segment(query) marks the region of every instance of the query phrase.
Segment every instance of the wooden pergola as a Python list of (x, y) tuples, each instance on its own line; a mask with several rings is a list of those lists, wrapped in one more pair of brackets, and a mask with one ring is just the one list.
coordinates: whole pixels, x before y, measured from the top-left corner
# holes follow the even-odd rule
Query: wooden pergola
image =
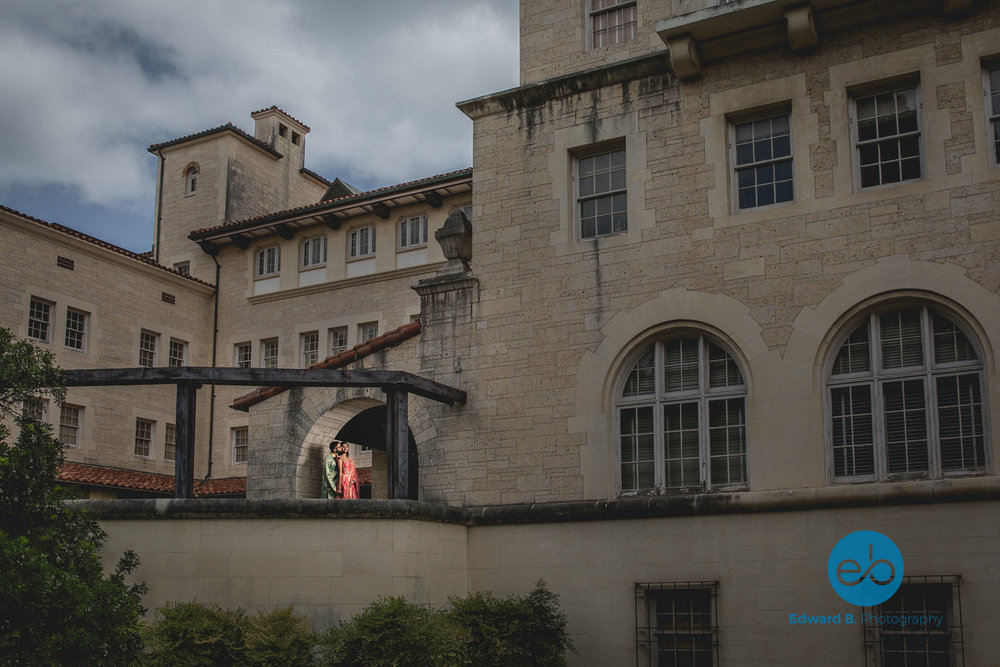
[(450, 405), (466, 403), (466, 392), (404, 371), (309, 369), (279, 369), (200, 367), (152, 368), (127, 368), (65, 371), (66, 386), (176, 385), (176, 425), (175, 498), (193, 498), (194, 466), (194, 434), (197, 390), (206, 384), (213, 385), (302, 387), (359, 387), (378, 388), (385, 392), (387, 406), (386, 433), (389, 497), (393, 499), (409, 499), (415, 490), (409, 489), (408, 460), (408, 397), (411, 393)]

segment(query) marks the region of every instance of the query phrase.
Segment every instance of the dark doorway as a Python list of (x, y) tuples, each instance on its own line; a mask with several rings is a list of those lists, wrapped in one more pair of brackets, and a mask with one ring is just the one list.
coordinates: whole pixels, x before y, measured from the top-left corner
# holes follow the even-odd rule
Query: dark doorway
[[(353, 417), (338, 433), (337, 438), (375, 450), (386, 451), (386, 409), (384, 405), (370, 408)], [(419, 471), (417, 449), (412, 433), (408, 431), (408, 463), (410, 499), (417, 500), (419, 484)], [(371, 484), (361, 486), (361, 496), (371, 498)]]

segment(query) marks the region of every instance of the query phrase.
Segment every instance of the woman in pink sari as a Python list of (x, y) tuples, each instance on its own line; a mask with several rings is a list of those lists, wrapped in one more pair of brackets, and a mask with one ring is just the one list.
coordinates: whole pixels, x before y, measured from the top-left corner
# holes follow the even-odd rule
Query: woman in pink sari
[(341, 497), (345, 499), (356, 499), (360, 498), (360, 493), (358, 477), (354, 462), (350, 457), (348, 451), (349, 448), (347, 443), (342, 442), (338, 462), (339, 477)]

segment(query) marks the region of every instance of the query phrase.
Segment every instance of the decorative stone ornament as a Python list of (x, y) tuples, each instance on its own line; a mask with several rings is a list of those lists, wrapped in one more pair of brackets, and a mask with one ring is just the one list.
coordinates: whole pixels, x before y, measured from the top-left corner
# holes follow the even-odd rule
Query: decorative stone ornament
[(446, 265), (439, 270), (438, 275), (456, 273), (463, 273), (471, 270), (468, 263), (472, 256), (472, 226), (470, 222), (461, 210), (457, 209), (449, 215), (443, 227), (437, 230), (434, 235), (442, 249), (444, 256), (448, 261)]

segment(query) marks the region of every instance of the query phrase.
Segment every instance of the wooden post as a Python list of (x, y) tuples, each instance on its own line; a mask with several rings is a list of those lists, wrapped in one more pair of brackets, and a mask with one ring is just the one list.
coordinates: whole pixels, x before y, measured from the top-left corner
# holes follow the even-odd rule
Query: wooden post
[[(391, 386), (385, 390), (387, 394), (386, 425), (386, 437), (389, 496), (392, 499), (410, 499), (408, 461), (409, 457), (408, 398), (408, 392)], [(411, 491), (416, 495), (416, 488)]]
[(197, 390), (202, 385), (195, 383), (182, 383), (177, 384), (175, 440), (175, 498), (193, 498), (194, 464), (194, 444)]

